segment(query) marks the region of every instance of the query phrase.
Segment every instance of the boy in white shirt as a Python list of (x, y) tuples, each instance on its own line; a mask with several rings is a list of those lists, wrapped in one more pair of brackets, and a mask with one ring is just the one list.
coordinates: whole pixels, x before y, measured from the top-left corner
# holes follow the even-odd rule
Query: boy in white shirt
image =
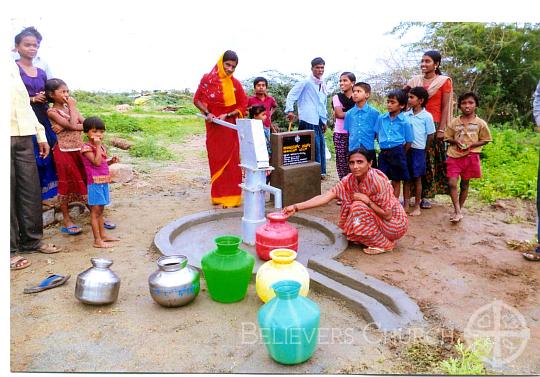
[[(407, 163), (411, 180), (409, 181), (404, 181), (404, 210), (411, 216), (417, 216), (421, 214), (420, 208), (420, 204), (422, 189), (422, 181), (421, 177), (425, 175), (426, 171), (426, 145), (430, 145), (435, 132), (435, 128), (433, 118), (431, 114), (424, 109), (429, 97), (427, 90), (422, 87), (412, 87), (408, 94), (408, 102), (410, 109), (404, 114), (412, 127), (413, 133), (413, 141), (410, 148), (407, 153)], [(409, 203), (411, 195), (411, 185), (414, 185), (414, 189), (415, 203), (412, 211), (409, 211)]]

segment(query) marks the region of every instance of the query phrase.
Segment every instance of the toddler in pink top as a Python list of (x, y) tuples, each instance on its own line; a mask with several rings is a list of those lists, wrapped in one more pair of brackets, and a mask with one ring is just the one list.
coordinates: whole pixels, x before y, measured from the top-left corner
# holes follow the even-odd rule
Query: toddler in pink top
[(119, 158), (115, 156), (107, 160), (106, 148), (102, 143), (105, 131), (105, 124), (99, 117), (89, 117), (83, 121), (83, 129), (90, 142), (83, 144), (81, 150), (82, 158), (87, 177), (88, 199), (91, 215), (91, 224), (94, 237), (94, 242), (93, 246), (97, 248), (109, 248), (113, 246), (109, 242), (120, 240), (116, 237), (110, 236), (105, 233), (104, 220), (103, 214), (104, 206), (110, 204), (109, 189), (110, 178), (109, 169), (109, 165), (118, 162)]

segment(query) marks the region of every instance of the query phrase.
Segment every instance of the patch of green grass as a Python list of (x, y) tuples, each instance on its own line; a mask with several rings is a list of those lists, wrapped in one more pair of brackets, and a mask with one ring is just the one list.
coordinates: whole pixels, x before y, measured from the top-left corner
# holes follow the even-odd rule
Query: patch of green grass
[(135, 157), (157, 160), (172, 160), (176, 157), (170, 150), (163, 146), (159, 144), (155, 137), (147, 137), (136, 142), (129, 150), (130, 156)]
[(528, 130), (522, 131), (494, 126), (491, 130), (493, 141), (484, 147), (481, 154), (483, 179), (471, 179), (471, 188), (478, 191), (482, 199), (491, 202), (497, 199), (513, 197), (524, 199), (533, 199), (536, 195), (536, 191), (540, 138), (539, 134)]
[(412, 374), (425, 373), (433, 373), (443, 358), (443, 350), (439, 347), (420, 341), (413, 341), (405, 350), (403, 356), (407, 372)]
[(452, 357), (439, 363), (439, 366), (443, 373), (454, 375), (485, 375), (487, 372), (484, 366), (482, 359), (486, 357), (491, 350), (491, 342), (487, 339), (476, 339), (472, 345), (466, 347), (459, 340), (454, 347), (458, 355), (456, 358)]

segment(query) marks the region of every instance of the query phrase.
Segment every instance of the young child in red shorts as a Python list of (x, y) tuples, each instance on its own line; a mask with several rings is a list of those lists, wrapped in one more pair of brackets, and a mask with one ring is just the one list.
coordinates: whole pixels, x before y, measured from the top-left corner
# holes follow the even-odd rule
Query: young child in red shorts
[[(483, 146), (492, 140), (491, 136), (487, 123), (476, 115), (475, 111), (479, 104), (478, 96), (472, 92), (467, 92), (458, 97), (458, 105), (462, 115), (452, 120), (445, 130), (444, 139), (448, 144), (446, 164), (447, 170), (447, 176), (450, 189), (450, 194), (454, 208), (454, 214), (450, 217), (450, 221), (456, 223), (460, 221), (463, 217), (461, 211), (467, 198), (469, 186), (469, 180), (473, 178), (481, 178), (480, 152)], [(461, 177), (459, 197), (458, 195), (457, 183), (460, 176)]]

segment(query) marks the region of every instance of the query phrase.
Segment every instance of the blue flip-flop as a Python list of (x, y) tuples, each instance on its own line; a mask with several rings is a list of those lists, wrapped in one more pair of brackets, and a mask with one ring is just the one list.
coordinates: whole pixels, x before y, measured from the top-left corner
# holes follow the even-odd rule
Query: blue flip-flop
[(74, 225), (67, 227), (63, 227), (61, 228), (61, 232), (64, 233), (71, 235), (77, 235), (81, 233), (82, 232), (82, 228), (80, 226), (76, 225)]
[(70, 278), (69, 274), (65, 276), (54, 274), (48, 277), (42, 281), (39, 285), (27, 288), (22, 291), (27, 294), (40, 292), (44, 290), (50, 289), (64, 284)]
[(117, 225), (107, 220), (105, 221), (104, 222), (104, 228), (107, 229), (114, 229), (118, 226)]

